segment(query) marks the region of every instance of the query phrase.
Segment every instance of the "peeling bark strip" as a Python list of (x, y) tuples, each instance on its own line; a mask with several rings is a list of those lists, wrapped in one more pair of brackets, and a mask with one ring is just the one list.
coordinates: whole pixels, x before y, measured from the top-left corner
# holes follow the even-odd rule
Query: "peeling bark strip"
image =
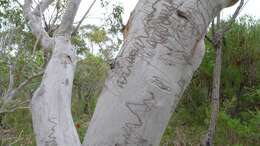
[(230, 5), (230, 0), (140, 0), (135, 9), (132, 15), (131, 26), (125, 43), (116, 60), (115, 67), (110, 74), (106, 82), (106, 86), (102, 92), (97, 104), (96, 109), (88, 129), (87, 133), (82, 146), (158, 146), (162, 135), (170, 117), (185, 89), (191, 80), (193, 73), (201, 63), (204, 53), (204, 36), (211, 21), (221, 9)]

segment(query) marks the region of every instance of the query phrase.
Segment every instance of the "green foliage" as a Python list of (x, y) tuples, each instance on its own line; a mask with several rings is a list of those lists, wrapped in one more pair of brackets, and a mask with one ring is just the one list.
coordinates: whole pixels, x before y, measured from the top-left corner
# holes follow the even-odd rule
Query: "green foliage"
[(72, 109), (74, 120), (80, 136), (81, 140), (83, 140), (84, 135), (86, 131), (88, 125), (88, 121), (90, 121), (92, 115), (97, 101), (97, 98), (100, 93), (107, 75), (108, 67), (108, 65), (104, 63), (104, 60), (100, 57), (94, 56), (90, 54), (89, 54), (86, 59), (83, 60), (79, 62), (77, 68), (74, 83), (73, 96)]
[(105, 30), (100, 28), (96, 28), (93, 32), (90, 33), (90, 40), (95, 43), (97, 44), (102, 42), (106, 41), (107, 37), (106, 31)]
[(101, 0), (101, 6), (104, 7), (110, 7), (111, 11), (107, 13), (109, 14), (106, 19), (106, 24), (109, 28), (108, 30), (113, 33), (116, 34), (120, 31), (122, 30), (123, 26), (122, 15), (124, 11), (124, 9), (120, 4), (107, 0)]
[[(98, 95), (99, 95), (103, 86), (108, 70), (108, 66), (101, 57), (99, 57), (89, 54), (87, 57), (79, 62), (77, 67), (75, 76), (73, 92), (72, 107), (73, 118), (81, 139), (82, 140), (95, 107)], [(29, 108), (26, 108), (20, 107), (16, 112), (0, 114), (0, 130), (7, 132), (4, 134), (9, 135), (9, 138), (6, 137), (0, 140), (0, 145), (6, 145), (18, 140), (14, 145), (15, 146), (25, 145), (28, 146), (36, 146), (32, 127), (31, 118), (31, 114)], [(27, 88), (17, 95), (17, 98), (24, 101), (32, 96), (33, 91), (38, 87), (40, 80), (36, 80), (27, 86)], [(22, 64), (27, 64), (21, 60)], [(7, 74), (8, 74), (8, 71), (3, 71)], [(24, 106), (28, 107), (28, 103)], [(21, 78), (16, 80), (22, 80)]]
[[(255, 146), (260, 145), (259, 135), (260, 131), (259, 123), (260, 99), (259, 89), (260, 83), (260, 41), (260, 23), (247, 16), (245, 16), (233, 24), (231, 29), (225, 36), (224, 41), (223, 58), (221, 82), (221, 90), (220, 95), (221, 105), (216, 132), (214, 139), (214, 144), (217, 146)], [(214, 50), (210, 44), (211, 43), (206, 42), (207, 50), (203, 61), (199, 69), (195, 74), (193, 79), (190, 85), (186, 91), (167, 128), (163, 138), (162, 145), (199, 145), (202, 138), (208, 127), (210, 116), (210, 105), (211, 103), (210, 96), (212, 88), (212, 75), (214, 64)]]
[[(237, 118), (232, 117), (222, 110), (219, 115), (219, 118), (218, 127), (222, 127), (217, 129), (217, 133), (222, 133), (215, 137), (215, 141), (218, 143), (222, 143), (224, 142), (231, 145), (233, 144), (248, 145), (258, 145), (260, 144), (259, 140), (260, 136), (259, 134), (260, 130), (259, 125), (259, 111), (255, 112), (244, 112)], [(241, 117), (245, 118), (246, 116), (246, 119), (241, 119), (240, 117)]]

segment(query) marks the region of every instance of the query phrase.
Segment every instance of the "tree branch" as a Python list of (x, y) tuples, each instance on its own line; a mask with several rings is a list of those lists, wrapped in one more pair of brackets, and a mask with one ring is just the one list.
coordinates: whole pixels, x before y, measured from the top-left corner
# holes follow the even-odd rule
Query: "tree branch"
[(13, 91), (14, 79), (13, 75), (14, 77), (13, 72), (14, 68), (12, 64), (9, 64), (9, 83), (8, 88), (6, 93), (6, 97), (5, 95), (3, 99), (5, 100), (6, 99), (8, 94), (11, 93), (12, 89)]
[(67, 7), (67, 9), (66, 9), (61, 21), (60, 27), (58, 29), (56, 35), (66, 35), (70, 36), (72, 32), (73, 25), (74, 19), (76, 15), (78, 8), (80, 4), (81, 0), (69, 0)]
[[(9, 83), (9, 87), (8, 91), (4, 97), (4, 99), (3, 97), (4, 102), (8, 102), (8, 101), (12, 100), (16, 93), (18, 92), (28, 84), (35, 78), (39, 77), (39, 76), (43, 75), (43, 71), (41, 71), (31, 76), (27, 79), (25, 80), (21, 83), (14, 89), (13, 88), (12, 86), (13, 86), (13, 82), (11, 82)], [(12, 85), (10, 85), (11, 83)]]
[(93, 7), (97, 0), (94, 0), (88, 9), (83, 16), (74, 30), (72, 34), (76, 34), (79, 28), (88, 14), (89, 14), (90, 11)]
[(26, 86), (28, 84), (34, 79), (43, 75), (44, 72), (42, 71), (39, 72), (31, 76), (20, 84), (16, 89), (17, 91), (16, 92), (20, 90)]
[(25, 101), (15, 101), (15, 104), (11, 106), (13, 107), (8, 107), (8, 109), (5, 108), (6, 102), (5, 104), (1, 106), (0, 110), (0, 114), (9, 113), (15, 112), (16, 110), (25, 109), (30, 109), (30, 107), (26, 106), (22, 106), (29, 103), (30, 101), (31, 100), (27, 100)]
[[(239, 13), (244, 4), (244, 0), (240, 0), (240, 4), (234, 13), (231, 19), (228, 24), (223, 26), (223, 28), (220, 28), (220, 15), (218, 15), (217, 20), (216, 28), (219, 29), (215, 32), (213, 32), (213, 40), (212, 42), (214, 47), (216, 51), (215, 53), (216, 55), (214, 68), (213, 75), (213, 85), (211, 99), (212, 97), (212, 109), (211, 114), (209, 127), (207, 133), (203, 139), (201, 143), (201, 146), (212, 146), (213, 144), (213, 139), (215, 134), (216, 128), (220, 105), (219, 96), (220, 92), (221, 72), (222, 56), (223, 42), (223, 38), (225, 34), (231, 27)], [(214, 29), (214, 22), (212, 22), (212, 26)]]
[[(21, 105), (28, 102), (29, 101), (21, 102), (16, 102), (16, 104), (8, 110), (6, 109), (6, 105), (11, 101), (12, 101), (15, 95), (27, 85), (34, 79), (38, 77), (43, 75), (43, 71), (41, 71), (31, 76), (27, 79), (24, 81), (14, 89), (13, 88), (13, 83), (14, 85), (13, 78), (13, 74), (10, 70), (10, 80), (9, 87), (7, 92), (3, 97), (2, 99), (1, 97), (1, 101), (0, 114), (3, 113), (12, 112), (18, 109), (17, 105)], [(12, 69), (13, 71), (13, 68)]]
[(43, 13), (46, 9), (50, 3), (51, 0), (43, 0), (37, 7), (36, 5), (36, 9), (32, 12), (31, 8), (32, 2), (32, 0), (25, 0), (24, 7), (24, 15), (26, 20), (27, 18), (30, 29), (31, 27), (32, 32), (35, 36), (38, 40), (39, 39), (43, 48), (46, 49), (52, 48), (54, 44), (53, 40), (48, 34), (45, 30), (42, 25), (42, 21), (41, 14), (39, 13)]
[(230, 21), (229, 22), (224, 28), (222, 31), (223, 34), (228, 31), (229, 31), (232, 25), (235, 21), (242, 9), (245, 5), (244, 4), (244, 0), (240, 0), (240, 3), (236, 10), (232, 16)]
[(208, 35), (205, 35), (206, 40), (207, 40), (212, 44), (214, 44), (213, 39), (212, 41), (212, 37), (211, 39)]

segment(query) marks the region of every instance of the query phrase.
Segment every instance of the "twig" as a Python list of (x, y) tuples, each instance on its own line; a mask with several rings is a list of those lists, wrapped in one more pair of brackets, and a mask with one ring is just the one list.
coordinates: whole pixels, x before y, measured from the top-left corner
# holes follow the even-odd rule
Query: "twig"
[(214, 44), (213, 40), (207, 35), (204, 37), (212, 44)]
[(39, 39), (38, 37), (35, 43), (33, 48), (33, 52), (32, 56), (35, 56), (36, 49), (39, 41)]
[(98, 0), (94, 0), (88, 9), (83, 16), (74, 30), (75, 31), (71, 34), (75, 35), (77, 32), (79, 28), (83, 22), (86, 17), (89, 13), (92, 8), (96, 2)]
[[(244, 0), (241, 0), (239, 5), (236, 10), (232, 16), (230, 21), (229, 24), (226, 25), (222, 31), (222, 35), (223, 34), (228, 31), (229, 31), (232, 25), (235, 21), (237, 17), (241, 11), (242, 9), (246, 4), (244, 4)], [(246, 1), (248, 2), (250, 0)]]

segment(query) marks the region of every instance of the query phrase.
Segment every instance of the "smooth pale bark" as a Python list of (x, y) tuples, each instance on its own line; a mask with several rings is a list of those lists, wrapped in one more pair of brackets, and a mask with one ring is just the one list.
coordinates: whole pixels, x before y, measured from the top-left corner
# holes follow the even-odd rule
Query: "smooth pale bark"
[(110, 73), (100, 97), (98, 101), (96, 109), (90, 124), (83, 144), (85, 146), (158, 146), (163, 133), (166, 127), (170, 117), (182, 95), (186, 87), (189, 83), (195, 70), (197, 69), (201, 62), (204, 54), (204, 36), (211, 21), (218, 14), (222, 8), (229, 6), (235, 1), (223, 0), (140, 0), (137, 5), (133, 14), (133, 18), (127, 39), (123, 47), (116, 60), (115, 69)]
[(42, 82), (40, 86), (36, 91), (32, 99), (32, 108), (33, 126), (36, 136), (37, 146), (80, 146), (81, 144), (76, 130), (73, 121), (71, 114), (71, 99), (72, 89), (74, 74), (76, 66), (76, 57), (74, 48), (71, 44), (68, 38), (61, 36), (56, 36), (54, 39), (56, 44), (54, 49), (53, 54), (48, 64), (43, 77)]
[(33, 34), (40, 40), (41, 44), (44, 49), (52, 49), (52, 55), (49, 62), (46, 67), (41, 84), (34, 94), (31, 102), (33, 126), (36, 137), (37, 146), (79, 146), (81, 145), (71, 114), (71, 100), (73, 80), (77, 61), (74, 47), (70, 42), (73, 22), (79, 5), (81, 0), (69, 0), (68, 5), (62, 18), (61, 23), (53, 38), (49, 36), (42, 26), (42, 14), (54, 0), (42, 0), (33, 11), (31, 7), (32, 5), (32, 0), (25, 0), (24, 10), (26, 18)]

